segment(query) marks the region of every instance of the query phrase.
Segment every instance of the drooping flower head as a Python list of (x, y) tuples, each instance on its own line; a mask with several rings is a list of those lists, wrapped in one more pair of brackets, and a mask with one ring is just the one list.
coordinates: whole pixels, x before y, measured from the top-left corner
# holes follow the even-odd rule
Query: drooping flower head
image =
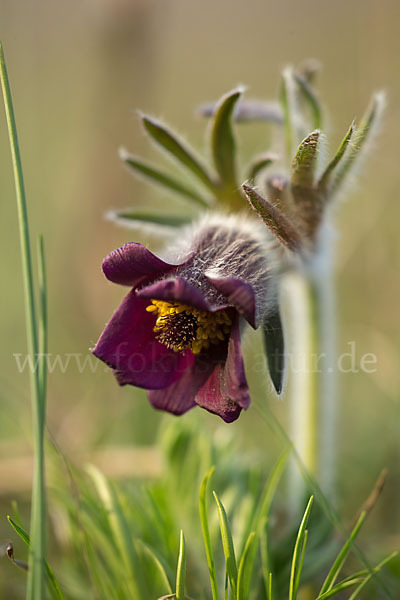
[(121, 385), (129, 384), (147, 389), (150, 401), (154, 407), (180, 415), (197, 405), (219, 415), (227, 422), (237, 419), (241, 411), (249, 406), (250, 400), (243, 362), (240, 340), (242, 330), (246, 322), (256, 329), (275, 304), (275, 276), (274, 257), (277, 252), (276, 243), (270, 239), (262, 225), (252, 219), (222, 215), (208, 215), (196, 224), (182, 230), (180, 238), (165, 254), (165, 261), (157, 257), (139, 243), (128, 243), (108, 255), (103, 262), (103, 270), (108, 280), (131, 288), (107, 325), (93, 351), (95, 355), (114, 369), (115, 376)]

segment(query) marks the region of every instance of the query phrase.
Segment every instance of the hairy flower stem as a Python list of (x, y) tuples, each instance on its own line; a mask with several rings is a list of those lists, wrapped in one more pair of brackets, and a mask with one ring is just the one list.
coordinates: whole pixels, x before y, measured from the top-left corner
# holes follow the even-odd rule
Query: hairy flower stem
[[(332, 499), (335, 475), (336, 401), (336, 370), (334, 366), (334, 319), (332, 273), (330, 262), (325, 261), (323, 272), (291, 272), (286, 276), (283, 286), (284, 302), (289, 334), (288, 347), (290, 348), (288, 393), (290, 410), (290, 436), (305, 467), (318, 481), (327, 497)], [(293, 463), (290, 475), (290, 496), (294, 513), (304, 508), (301, 504), (305, 494), (304, 483), (297, 466)]]
[[(35, 462), (34, 466), (31, 521), (31, 542), (30, 546), (27, 596), (27, 600), (42, 600), (45, 596), (45, 584), (44, 577), (46, 540), (45, 517), (44, 449), (45, 407), (45, 392), (42, 386), (38, 369), (31, 369), (31, 384)], [(0, 43), (0, 76), (5, 108), (15, 183), (19, 225), (25, 300), (25, 306), (28, 350), (34, 365), (39, 351), (38, 331), (34, 299), (34, 284), (27, 207), (24, 186), (22, 167), (10, 86), (2, 47)]]

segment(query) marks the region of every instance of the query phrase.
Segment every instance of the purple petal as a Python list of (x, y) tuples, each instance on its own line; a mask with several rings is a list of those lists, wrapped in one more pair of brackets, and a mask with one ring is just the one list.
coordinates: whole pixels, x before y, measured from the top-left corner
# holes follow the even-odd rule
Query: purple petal
[(144, 246), (138, 243), (127, 243), (109, 254), (103, 261), (102, 269), (105, 275), (109, 280), (115, 283), (134, 287), (143, 281), (174, 270), (176, 266), (165, 262), (153, 254)]
[(195, 396), (200, 388), (210, 376), (215, 367), (215, 363), (207, 359), (206, 355), (199, 355), (191, 366), (187, 368), (181, 378), (167, 388), (162, 390), (152, 390), (148, 392), (149, 399), (152, 405), (158, 409), (167, 411), (176, 415), (181, 415), (196, 406)]
[(234, 306), (239, 313), (244, 317), (253, 328), (257, 328), (258, 324), (256, 317), (256, 305), (254, 289), (250, 284), (234, 277), (222, 278), (216, 278), (206, 275), (207, 279), (211, 282), (214, 287), (226, 297), (230, 304)]
[(206, 382), (200, 389), (196, 396), (196, 403), (211, 412), (217, 414), (226, 422), (232, 422), (238, 418), (242, 409), (247, 409), (250, 403), (249, 391), (245, 373), (240, 341), (239, 319), (237, 319), (232, 328), (231, 336), (228, 344), (226, 362), (219, 362)]
[(194, 286), (181, 277), (173, 279), (159, 281), (143, 288), (137, 292), (137, 295), (142, 298), (163, 300), (168, 301), (178, 301), (184, 304), (187, 304), (203, 310), (210, 310), (210, 306), (205, 299), (199, 288)]
[(155, 322), (154, 315), (146, 311), (147, 302), (137, 298), (135, 291), (131, 290), (121, 303), (104, 330), (92, 353), (102, 360), (116, 371), (115, 375), (121, 385), (129, 384), (148, 389), (159, 389), (167, 387), (182, 376), (184, 372), (194, 361), (194, 356), (189, 350), (183, 353), (176, 353), (156, 340), (153, 330)]

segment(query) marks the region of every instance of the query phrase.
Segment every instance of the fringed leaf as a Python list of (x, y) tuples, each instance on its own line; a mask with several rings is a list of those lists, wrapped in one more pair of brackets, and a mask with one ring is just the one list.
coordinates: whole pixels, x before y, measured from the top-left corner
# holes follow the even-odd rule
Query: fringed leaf
[(362, 157), (371, 138), (374, 131), (379, 124), (381, 116), (383, 111), (385, 100), (383, 93), (376, 93), (372, 99), (369, 107), (362, 119), (351, 141), (347, 146), (341, 163), (336, 171), (336, 176), (332, 182), (331, 193), (335, 193), (345, 181), (355, 163), (359, 161)]
[(248, 168), (248, 174), (247, 178), (250, 180), (254, 180), (260, 172), (270, 166), (274, 162), (279, 158), (275, 153), (268, 152), (258, 156), (252, 161)]
[(165, 125), (156, 119), (146, 115), (141, 116), (145, 130), (150, 136), (159, 146), (170, 154), (172, 158), (178, 161), (190, 171), (206, 186), (214, 192), (215, 184), (206, 168), (201, 161), (196, 155), (195, 151), (189, 147), (173, 132)]
[(236, 187), (236, 145), (232, 128), (232, 119), (235, 107), (243, 92), (243, 88), (238, 88), (228, 93), (222, 97), (216, 109), (212, 126), (211, 135), (211, 141), (214, 163), (222, 184), (227, 187)]
[(301, 116), (299, 104), (299, 99), (298, 86), (292, 68), (287, 68), (283, 71), (280, 92), (280, 98), (283, 114), (283, 121), (286, 144), (286, 149), (289, 160), (292, 156), (295, 148), (304, 136), (303, 128), (301, 122)]
[(306, 78), (300, 75), (296, 73), (295, 78), (298, 85), (301, 93), (305, 101), (310, 108), (313, 124), (314, 129), (321, 129), (322, 119), (321, 107), (318, 99), (314, 91), (309, 83)]
[(350, 126), (345, 136), (341, 142), (337, 151), (335, 155), (325, 169), (322, 175), (319, 180), (318, 184), (318, 188), (323, 194), (327, 191), (332, 180), (334, 176), (336, 168), (341, 161), (352, 139), (356, 128), (354, 120)]
[(153, 183), (167, 189), (168, 191), (177, 193), (186, 199), (196, 203), (204, 207), (209, 205), (208, 201), (203, 198), (197, 191), (191, 188), (184, 183), (172, 176), (159, 170), (158, 168), (148, 164), (148, 163), (137, 157), (128, 153), (125, 149), (121, 149), (119, 153), (121, 158), (125, 163), (129, 167), (134, 171), (136, 175), (144, 177)]
[(285, 175), (279, 174), (274, 174), (267, 178), (266, 186), (267, 184), (267, 196), (271, 204), (285, 213), (290, 212), (291, 198), (290, 199), (289, 180)]
[(317, 162), (318, 145), (320, 137), (320, 131), (312, 131), (301, 143), (298, 148), (292, 164), (291, 184), (295, 202), (296, 200), (296, 188), (303, 188), (312, 189), (314, 182), (315, 170)]
[(267, 200), (262, 197), (252, 188), (244, 184), (242, 187), (252, 207), (258, 214), (269, 229), (274, 235), (285, 247), (294, 252), (301, 251), (302, 245), (302, 241), (300, 235), (285, 215), (279, 209), (275, 207)]
[(110, 211), (107, 215), (109, 220), (131, 229), (136, 229), (147, 230), (156, 233), (169, 232), (190, 223), (192, 218), (186, 216), (154, 213), (138, 209), (125, 209), (127, 210), (115, 211)]
[(269, 315), (265, 320), (263, 324), (263, 330), (264, 344), (271, 380), (278, 395), (282, 392), (285, 368), (285, 351), (283, 329), (279, 308), (276, 308), (273, 314)]
[[(275, 101), (263, 101), (255, 99), (251, 100), (241, 100), (236, 106), (233, 117), (234, 121), (239, 123), (243, 122), (264, 121), (279, 124), (283, 124), (283, 116), (281, 107)], [(216, 103), (208, 103), (199, 107), (198, 111), (201, 116), (207, 117), (211, 117), (215, 114), (218, 104)]]

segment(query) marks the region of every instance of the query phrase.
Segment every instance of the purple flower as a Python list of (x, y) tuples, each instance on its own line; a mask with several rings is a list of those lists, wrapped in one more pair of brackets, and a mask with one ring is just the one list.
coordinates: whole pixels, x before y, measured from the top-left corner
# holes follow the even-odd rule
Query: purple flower
[(253, 220), (224, 215), (209, 215), (200, 222), (183, 230), (166, 263), (139, 243), (128, 243), (108, 255), (103, 262), (103, 270), (109, 281), (132, 287), (105, 328), (92, 353), (113, 368), (120, 385), (130, 384), (148, 390), (149, 399), (154, 407), (179, 415), (198, 405), (230, 422), (237, 419), (241, 411), (249, 406), (250, 398), (244, 368), (240, 338), (245, 321), (256, 329), (274, 304), (273, 268), (270, 260), (276, 250), (274, 243), (266, 235), (265, 228)]

